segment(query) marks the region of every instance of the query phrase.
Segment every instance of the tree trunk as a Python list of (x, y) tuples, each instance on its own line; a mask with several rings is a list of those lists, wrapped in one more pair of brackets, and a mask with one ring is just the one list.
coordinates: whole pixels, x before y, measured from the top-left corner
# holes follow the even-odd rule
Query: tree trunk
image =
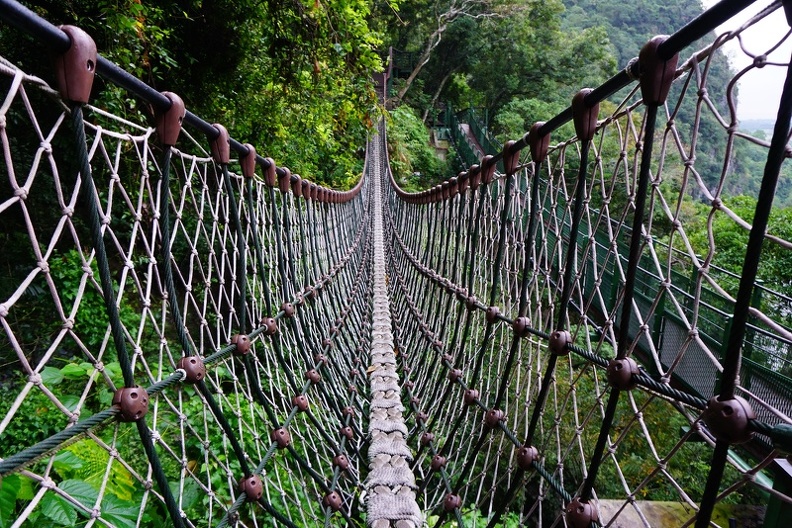
[(428, 40), (427, 44), (420, 57), (418, 62), (408, 77), (404, 85), (399, 91), (397, 95), (397, 101), (400, 103), (416, 78), (422, 69), (428, 62), (431, 56), (432, 51), (440, 42), (442, 34), (447, 27), (447, 24), (441, 24), (432, 34)]
[(430, 111), (434, 108), (445, 85), (450, 78), (450, 76), (456, 71), (456, 67), (447, 73), (442, 80), (438, 88), (434, 94), (431, 101), (429, 106), (426, 109), (423, 115), (422, 120), (425, 125)]

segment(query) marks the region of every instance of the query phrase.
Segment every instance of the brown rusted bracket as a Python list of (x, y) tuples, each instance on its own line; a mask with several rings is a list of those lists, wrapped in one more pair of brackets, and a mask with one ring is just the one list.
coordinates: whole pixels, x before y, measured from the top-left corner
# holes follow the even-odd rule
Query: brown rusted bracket
[(244, 146), (248, 150), (248, 154), (240, 159), (241, 172), (245, 178), (255, 178), (256, 160), (257, 156), (255, 148), (250, 143), (245, 143)]
[(115, 391), (112, 401), (112, 404), (119, 407), (119, 411), (118, 419), (122, 422), (132, 422), (144, 417), (147, 413), (149, 405), (149, 397), (147, 391), (141, 387), (132, 387), (128, 388), (122, 388)]
[(525, 316), (519, 316), (514, 320), (512, 325), (515, 336), (519, 338), (523, 338), (528, 337), (529, 334), (530, 322), (529, 318)]
[(312, 199), (312, 194), (311, 183), (308, 179), (303, 179), (301, 183), (302, 187), (302, 195), (306, 200), (311, 199)]
[(475, 191), (481, 183), (481, 166), (477, 164), (473, 164), (468, 170), (469, 182), (468, 184), (471, 190)]
[(485, 414), (484, 419), (485, 426), (489, 429), (492, 429), (498, 426), (499, 423), (505, 421), (505, 414), (502, 410), (493, 408), (488, 410)]
[(245, 493), (247, 502), (257, 502), (263, 495), (263, 483), (258, 475), (251, 475), (239, 480), (238, 488), (240, 492)]
[(447, 462), (446, 458), (438, 454), (435, 454), (430, 463), (430, 466), (433, 471), (437, 471), (442, 468), (446, 466)]
[(343, 504), (343, 501), (341, 497), (337, 492), (333, 491), (323, 497), (322, 504), (325, 508), (329, 508), (333, 511), (336, 512), (340, 510)]
[(548, 134), (544, 136), (540, 134), (544, 122), (535, 122), (529, 130), (528, 135), (528, 143), (529, 143), (532, 160), (536, 163), (543, 163), (548, 153), (551, 136)]
[(292, 397), (292, 404), (299, 410), (303, 412), (307, 411), (309, 407), (309, 402), (306, 396), (302, 394)]
[(261, 326), (265, 327), (263, 334), (269, 336), (275, 335), (278, 331), (278, 327), (276, 319), (269, 317), (264, 317), (260, 322)]
[(657, 106), (664, 103), (676, 74), (676, 69), (679, 57), (678, 53), (667, 60), (662, 60), (658, 54), (658, 48), (669, 36), (660, 35), (652, 38), (642, 47), (639, 53), (640, 75), (640, 86), (644, 104)]
[(516, 453), (516, 458), (518, 467), (526, 471), (531, 469), (534, 461), (538, 459), (539, 456), (537, 448), (533, 446), (521, 446)]
[(622, 390), (631, 390), (637, 385), (637, 381), (633, 377), (639, 373), (638, 365), (635, 360), (631, 358), (624, 358), (622, 359), (614, 359), (609, 362), (606, 375), (609, 382), (613, 387)]
[(85, 104), (89, 101), (97, 63), (97, 50), (95, 42), (86, 32), (76, 26), (64, 25), (59, 27), (70, 39), (70, 48), (55, 58), (56, 77), (61, 97), (67, 101)]
[(289, 431), (285, 427), (281, 427), (275, 429), (271, 431), (270, 436), (271, 440), (276, 443), (279, 449), (283, 449), (287, 447), (291, 444), (291, 439)]
[(235, 345), (234, 354), (243, 356), (248, 354), (250, 350), (251, 346), (251, 342), (248, 336), (243, 334), (235, 334), (231, 339), (231, 343)]
[(264, 158), (269, 164), (264, 173), (265, 178), (265, 182), (268, 187), (274, 188), (278, 184), (277, 171), (276, 173), (277, 168), (276, 164), (273, 158)]
[(585, 101), (585, 97), (593, 90), (589, 88), (585, 88), (580, 91), (573, 97), (571, 105), (574, 127), (579, 140), (584, 141), (589, 141), (593, 139), (596, 129), (597, 121), (599, 110), (599, 103), (592, 106), (588, 106)]
[(594, 523), (599, 523), (599, 518), (597, 510), (591, 503), (581, 501), (579, 497), (574, 497), (567, 505), (565, 509), (567, 523), (574, 528), (589, 528)]
[(297, 174), (292, 174), (290, 177), (290, 183), (292, 192), (295, 197), (302, 197), (302, 178)]
[(284, 314), (285, 317), (290, 318), (294, 316), (295, 312), (295, 308), (293, 304), (287, 302), (283, 302), (281, 306), (281, 310)]
[(421, 446), (425, 446), (429, 444), (433, 441), (435, 437), (433, 433), (425, 432), (421, 436), (420, 440)]
[(500, 309), (496, 306), (489, 306), (485, 312), (485, 318), (487, 322), (491, 324), (495, 322), (500, 314)]
[(160, 92), (171, 101), (171, 106), (165, 111), (156, 111), (156, 128), (158, 136), (162, 144), (166, 146), (174, 146), (178, 139), (186, 112), (183, 100), (177, 95), (171, 92)]
[(446, 512), (450, 512), (461, 507), (462, 503), (462, 499), (459, 495), (448, 493), (444, 498), (443, 503), (443, 507)]
[(181, 358), (177, 364), (177, 368), (185, 371), (185, 377), (184, 382), (190, 384), (194, 384), (202, 380), (206, 374), (206, 368), (203, 361), (198, 356), (186, 356)]
[(283, 170), (283, 174), (280, 174), (278, 178), (278, 184), (279, 190), (283, 193), (287, 193), (289, 189), (291, 182), (291, 172), (288, 168), (284, 167)]
[(211, 141), (210, 145), (212, 156), (215, 162), (222, 165), (230, 163), (230, 137), (226, 128), (220, 124), (216, 123), (212, 125), (219, 133), (217, 137)]
[(347, 470), (349, 466), (349, 460), (344, 454), (340, 454), (335, 456), (332, 460), (333, 466), (338, 468), (343, 471)]
[(515, 173), (519, 164), (520, 150), (515, 148), (516, 141), (512, 140), (508, 140), (503, 147), (503, 157), (504, 169), (507, 175), (511, 175)]
[(563, 330), (557, 330), (550, 335), (549, 340), (548, 347), (553, 354), (560, 355), (565, 355), (569, 353), (569, 349), (568, 347), (572, 342), (571, 334), (567, 331)]
[(733, 444), (745, 443), (753, 437), (753, 433), (749, 427), (749, 422), (757, 417), (750, 404), (744, 398), (737, 396), (721, 401), (717, 396), (710, 399), (702, 415), (702, 419), (716, 439)]
[(484, 184), (488, 184), (493, 181), (496, 168), (496, 164), (493, 160), (494, 156), (490, 155), (486, 155), (481, 162), (481, 182)]
[(463, 394), (463, 399), (465, 406), (471, 406), (476, 403), (479, 397), (479, 391), (472, 389), (466, 389)]

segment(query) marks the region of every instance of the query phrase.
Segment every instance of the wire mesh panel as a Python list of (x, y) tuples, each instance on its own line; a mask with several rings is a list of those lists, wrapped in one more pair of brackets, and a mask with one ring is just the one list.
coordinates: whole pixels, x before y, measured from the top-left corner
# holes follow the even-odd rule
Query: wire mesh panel
[[(761, 518), (767, 503), (789, 508), (784, 473), (775, 471), (774, 461), (787, 449), (783, 431), (790, 425), (787, 362), (789, 329), (784, 280), (773, 267), (788, 258), (790, 246), (784, 203), (789, 167), (781, 162), (789, 128), (789, 99), (781, 99), (780, 135), (772, 141), (741, 128), (736, 115), (736, 81), (769, 65), (787, 70), (789, 59), (772, 52), (789, 38), (760, 50), (741, 49), (756, 61), (726, 80), (710, 73), (723, 47), (765, 27), (770, 17), (782, 16), (776, 3), (739, 28), (671, 63), (672, 53), (651, 60), (652, 49), (662, 49), (663, 37), (641, 51), (642, 80), (652, 76), (650, 64), (672, 65), (668, 99), (647, 99), (647, 84), (622, 91), (616, 104), (585, 104), (589, 91), (582, 91), (571, 106), (577, 135), (541, 153), (542, 123), (498, 154), (432, 190), (410, 194), (393, 185), (391, 218), (391, 284), (398, 339), (409, 378), (407, 387), (414, 419), (415, 468), (430, 524), (588, 526), (591, 522), (617, 526), (728, 526), (730, 519)], [(745, 186), (740, 166), (750, 159), (777, 161), (780, 171), (766, 168), (762, 190)], [(657, 517), (658, 503), (669, 509), (674, 521)], [(777, 177), (776, 208), (759, 220), (769, 209)], [(505, 173), (493, 173), (495, 161), (503, 160)], [(589, 131), (586, 122), (593, 111), (597, 126)], [(533, 152), (518, 159), (521, 147)]]

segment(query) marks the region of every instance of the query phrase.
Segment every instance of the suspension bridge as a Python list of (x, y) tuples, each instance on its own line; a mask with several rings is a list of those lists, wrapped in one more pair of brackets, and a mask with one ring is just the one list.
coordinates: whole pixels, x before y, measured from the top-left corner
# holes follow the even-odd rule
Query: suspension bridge
[[(723, 1), (669, 36), (648, 37), (636, 60), (605, 84), (576, 93), (569, 108), (484, 156), (443, 184), (414, 194), (401, 189), (390, 171), (384, 121), (370, 132), (362, 178), (350, 191), (327, 189), (301, 177), (187, 110), (177, 94), (157, 92), (98, 55), (89, 35), (72, 26), (56, 27), (12, 0), (1, 0), (0, 19), (27, 31), (56, 55), (56, 87), (3, 59), (0, 134), (3, 152), (0, 206), (5, 275), (0, 286), (0, 352), (5, 363), (0, 381), (0, 526), (361, 526), (406, 528), (424, 526), (786, 526), (792, 507), (792, 404), (790, 300), (756, 278), (764, 251), (790, 251), (792, 242), (768, 228), (774, 196), (789, 150), (792, 92), (789, 62), (767, 59), (776, 46), (750, 54), (754, 61), (731, 79), (722, 102), (710, 97), (708, 67), (715, 51), (785, 14), (781, 1), (769, 4), (742, 26), (702, 45), (700, 40), (753, 2)], [(783, 68), (787, 76), (770, 140), (739, 128), (733, 86), (739, 78), (764, 67)], [(765, 169), (752, 216), (742, 218), (722, 193), (742, 143), (762, 148)], [(133, 123), (89, 104), (95, 74), (150, 102), (157, 123)], [(718, 248), (713, 225), (722, 218), (748, 233), (741, 275), (713, 265)], [(697, 163), (703, 113), (715, 117), (723, 162), (713, 181)], [(694, 196), (708, 207), (706, 254), (691, 243), (683, 210)], [(695, 121), (682, 126), (676, 118), (685, 104), (694, 109)], [(385, 101), (388, 73), (376, 80)], [(572, 121), (574, 136), (554, 137)]]

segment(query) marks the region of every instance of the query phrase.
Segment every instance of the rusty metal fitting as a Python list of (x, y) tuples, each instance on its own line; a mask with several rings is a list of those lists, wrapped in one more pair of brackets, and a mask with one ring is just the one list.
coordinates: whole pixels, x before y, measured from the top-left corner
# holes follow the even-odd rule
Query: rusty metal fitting
[(473, 168), (478, 166), (474, 165), (466, 172), (462, 172), (457, 176), (458, 182), (458, 193), (462, 194), (470, 187), (469, 173)]
[(289, 431), (285, 427), (280, 427), (275, 429), (271, 431), (270, 436), (271, 440), (277, 444), (278, 448), (283, 449), (290, 445), (291, 439)]
[(340, 454), (335, 456), (332, 460), (332, 465), (338, 468), (343, 471), (348, 469), (349, 465), (349, 460), (344, 454)]
[(268, 163), (264, 171), (264, 176), (265, 182), (268, 187), (273, 188), (278, 185), (277, 166), (273, 158), (268, 157), (263, 159)]
[(505, 172), (510, 175), (515, 173), (519, 165), (520, 150), (515, 148), (516, 141), (510, 140), (504, 144), (502, 153)]
[(348, 392), (351, 393), (357, 393), (358, 391), (357, 385), (351, 384), (348, 387)]
[(298, 409), (303, 412), (307, 411), (309, 407), (309, 403), (308, 399), (304, 394), (300, 394), (292, 397), (292, 405)]
[(518, 316), (514, 321), (512, 325), (513, 330), (516, 337), (521, 338), (528, 337), (529, 333), (530, 325), (530, 321), (528, 317), (524, 316)]
[(177, 364), (177, 369), (182, 369), (185, 373), (184, 383), (193, 384), (202, 380), (206, 374), (206, 368), (204, 363), (198, 356), (185, 356), (180, 359)]
[(301, 177), (297, 174), (292, 174), (290, 177), (290, 185), (292, 192), (295, 197), (302, 197), (302, 181)]
[(449, 180), (447, 180), (441, 183), (441, 195), (443, 200), (448, 200), (450, 197), (450, 187), (451, 185)]
[(502, 410), (498, 409), (490, 409), (485, 413), (484, 420), (485, 426), (490, 429), (497, 427), (499, 423), (505, 421), (505, 414)]
[(281, 174), (278, 175), (278, 186), (279, 190), (283, 193), (287, 193), (290, 187), (291, 183), (291, 172), (288, 168), (284, 167)]
[(319, 384), (321, 380), (321, 376), (319, 372), (315, 369), (309, 369), (305, 374), (305, 378), (315, 384)]
[(485, 155), (481, 162), (481, 181), (483, 184), (487, 184), (491, 183), (494, 179), (494, 175), (496, 170), (496, 164), (493, 160), (495, 156), (489, 155)]
[(449, 197), (454, 198), (458, 194), (459, 190), (459, 179), (463, 173), (460, 173), (459, 177), (452, 177), (449, 181), (450, 185), (449, 190)]
[(311, 301), (315, 299), (316, 297), (316, 290), (311, 286), (309, 286), (304, 289), (304, 296), (306, 300)]
[(495, 306), (491, 306), (486, 309), (485, 316), (487, 323), (494, 323), (500, 313), (499, 307)]
[(243, 356), (248, 354), (250, 350), (251, 346), (251, 342), (248, 336), (244, 334), (235, 334), (231, 339), (231, 343), (235, 345), (234, 354)]
[(598, 103), (590, 107), (585, 103), (585, 97), (593, 90), (589, 88), (584, 88), (573, 97), (571, 106), (575, 130), (579, 140), (584, 141), (588, 141), (592, 140), (596, 131), (597, 120), (599, 111), (599, 105)]
[(245, 178), (254, 178), (255, 176), (256, 163), (257, 159), (257, 154), (254, 146), (249, 143), (245, 143), (243, 146), (247, 149), (248, 153), (239, 159), (241, 171)]
[(329, 359), (326, 355), (319, 353), (313, 355), (314, 362), (318, 365), (326, 365), (329, 363)]
[(624, 358), (622, 359), (614, 359), (610, 360), (606, 372), (606, 376), (610, 384), (615, 388), (621, 390), (631, 390), (635, 387), (637, 383), (634, 379), (634, 375), (639, 374), (639, 369), (635, 360), (631, 358)]
[(219, 164), (226, 164), (230, 163), (230, 137), (226, 128), (222, 124), (216, 123), (212, 125), (219, 133), (217, 137), (211, 140), (210, 147), (214, 161)]
[(447, 362), (453, 365), (454, 359), (453, 355), (446, 353), (442, 355), (442, 360)]
[(557, 330), (550, 334), (548, 347), (551, 352), (557, 355), (564, 355), (569, 353), (568, 345), (572, 344), (572, 338), (570, 332), (563, 330)]
[(420, 442), (422, 446), (425, 446), (429, 444), (434, 441), (435, 437), (436, 436), (432, 433), (428, 432), (424, 432), (420, 438)]
[(427, 413), (421, 411), (416, 414), (416, 421), (422, 424), (425, 424), (428, 420), (429, 419)]
[(336, 512), (340, 510), (343, 504), (343, 501), (341, 497), (337, 492), (333, 491), (324, 496), (322, 501), (322, 505), (326, 508), (330, 508), (332, 511)]
[(318, 192), (319, 186), (318, 186), (314, 183), (310, 183), (310, 195), (308, 196), (307, 197), (314, 201), (317, 201), (318, 197)]
[(412, 396), (409, 400), (410, 403), (416, 405), (417, 407), (420, 403), (420, 398), (416, 396)]
[(466, 389), (463, 394), (463, 401), (466, 406), (470, 406), (476, 403), (480, 395), (478, 390), (473, 389)]
[(717, 396), (710, 399), (702, 414), (702, 419), (715, 438), (721, 441), (725, 441), (731, 444), (738, 444), (745, 443), (753, 437), (753, 433), (749, 428), (749, 422), (756, 418), (755, 412), (747, 401), (739, 396), (734, 396), (730, 399), (721, 401)]
[(64, 100), (84, 104), (89, 101), (97, 63), (97, 50), (95, 42), (84, 30), (72, 25), (63, 25), (58, 27), (70, 38), (70, 47), (55, 59), (56, 78), (60, 94)]
[(465, 302), (466, 308), (470, 311), (474, 310), (477, 307), (478, 301), (475, 296), (472, 295), (468, 297), (467, 298)]
[(412, 380), (408, 380), (404, 382), (404, 387), (410, 389), (414, 388), (414, 383)]
[(466, 288), (462, 287), (461, 287), (457, 289), (456, 294), (457, 300), (461, 302), (465, 302), (467, 300), (468, 296), (468, 292)]
[(186, 113), (185, 105), (182, 99), (174, 93), (165, 91), (160, 93), (171, 101), (171, 106), (165, 111), (156, 111), (156, 128), (158, 136), (162, 144), (167, 146), (171, 146), (175, 145), (178, 139)]
[(351, 441), (354, 437), (354, 432), (352, 428), (348, 426), (344, 426), (339, 429), (339, 434)]
[(649, 105), (660, 105), (665, 102), (676, 73), (676, 69), (679, 57), (678, 53), (666, 60), (661, 59), (658, 54), (658, 47), (669, 37), (664, 35), (658, 35), (649, 40), (641, 49), (639, 53), (640, 81), (641, 91), (644, 104)]
[(435, 339), (434, 341), (433, 339), (432, 345), (439, 350), (442, 350), (443, 346), (443, 342), (441, 340), (437, 339)]
[(536, 122), (530, 127), (528, 134), (528, 143), (529, 143), (532, 160), (536, 163), (544, 162), (547, 156), (551, 138), (550, 134), (545, 135), (541, 135), (541, 129), (545, 122)]
[(324, 338), (321, 343), (323, 348), (332, 348), (333, 346), (333, 341), (329, 338)]
[(453, 369), (449, 371), (448, 376), (449, 381), (453, 383), (459, 380), (463, 375), (463, 371), (460, 369)]
[(354, 417), (355, 413), (354, 408), (351, 406), (347, 406), (342, 409), (342, 415), (345, 416)]
[(301, 183), (302, 188), (301, 190), (301, 194), (304, 198), (309, 199), (311, 199), (311, 183), (308, 179), (303, 179)]
[(446, 466), (447, 461), (446, 458), (438, 454), (435, 454), (431, 461), (430, 466), (433, 471), (437, 471), (442, 468)]
[(443, 503), (443, 507), (446, 512), (450, 512), (461, 507), (462, 503), (462, 499), (459, 495), (448, 493), (444, 498)]
[(263, 495), (263, 483), (258, 475), (251, 475), (240, 479), (238, 486), (238, 490), (246, 495), (246, 502), (255, 502), (261, 499)]
[(144, 417), (147, 413), (149, 405), (149, 397), (147, 391), (141, 387), (130, 387), (128, 388), (121, 388), (115, 391), (112, 401), (112, 404), (119, 407), (118, 419), (122, 422), (132, 422)]
[(276, 319), (269, 317), (265, 317), (260, 321), (260, 325), (264, 327), (263, 335), (271, 336), (276, 334), (278, 330), (278, 327)]
[(474, 191), (478, 188), (481, 183), (481, 179), (482, 173), (481, 166), (476, 164), (470, 167), (468, 171), (469, 179), (469, 186), (472, 191)]
[(283, 302), (280, 308), (280, 309), (284, 314), (285, 317), (289, 318), (293, 317), (295, 313), (295, 309), (294, 305), (288, 302)]
[(579, 497), (574, 497), (567, 505), (565, 509), (566, 522), (573, 528), (587, 528), (594, 523), (599, 523), (599, 518), (597, 510), (593, 505), (587, 502), (582, 502)]
[(526, 471), (531, 469), (533, 462), (538, 459), (538, 451), (536, 447), (532, 446), (522, 446), (516, 450), (516, 458), (518, 467)]

